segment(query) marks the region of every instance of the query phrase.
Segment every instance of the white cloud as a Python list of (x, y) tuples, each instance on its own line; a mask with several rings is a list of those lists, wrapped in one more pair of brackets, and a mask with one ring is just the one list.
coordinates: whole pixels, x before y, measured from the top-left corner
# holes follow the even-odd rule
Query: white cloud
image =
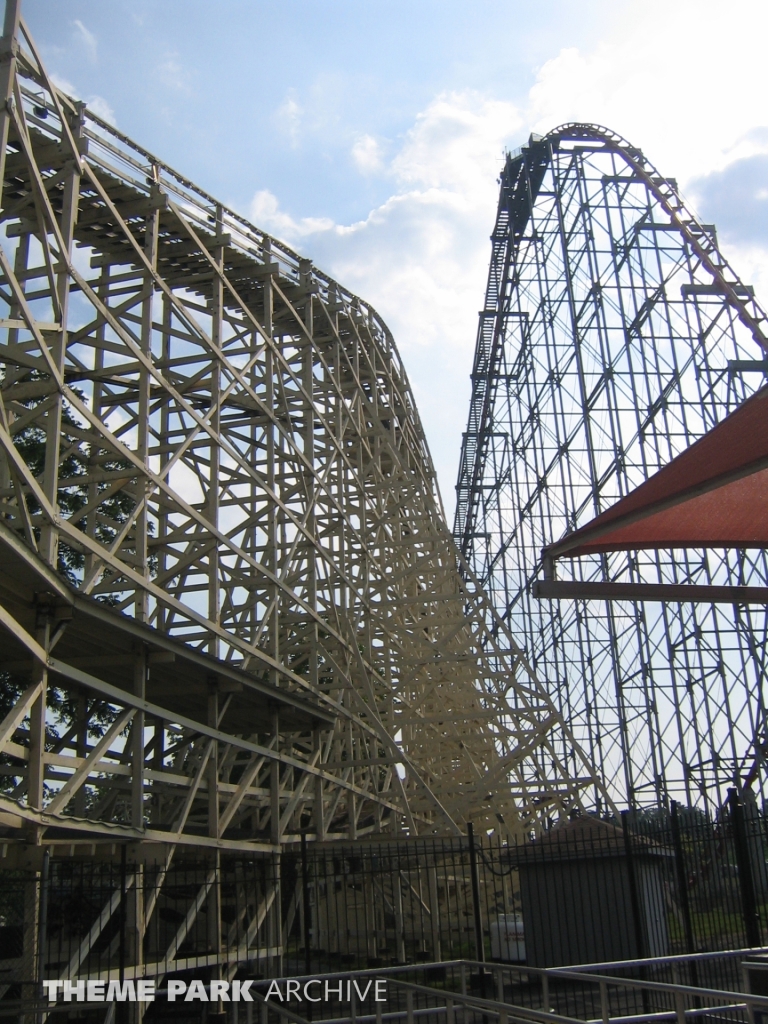
[[(747, 131), (744, 135), (740, 136), (732, 146), (725, 149), (723, 155), (728, 164), (741, 160), (752, 158), (756, 156), (768, 154), (768, 125), (764, 123)], [(768, 111), (765, 111), (766, 121), (768, 121)]]
[(490, 170), (492, 180), (490, 184), (495, 193), (497, 173), (502, 161), (504, 146), (519, 133), (523, 123), (520, 111), (510, 102), (491, 99), (475, 92), (445, 93), (437, 97), (426, 110), (418, 115), (414, 126), (407, 135), (404, 145), (393, 161), (393, 169), (402, 182), (449, 189), (470, 199), (488, 194), (487, 176)]
[(116, 126), (116, 117), (114, 111), (107, 101), (102, 97), (98, 95), (93, 95), (86, 98), (86, 103), (89, 110), (112, 126)]
[(84, 45), (90, 60), (95, 61), (97, 56), (97, 51), (98, 45), (96, 36), (77, 18), (72, 23), (76, 30), (76, 35), (80, 42)]
[(292, 86), (287, 89), (282, 100), (272, 113), (272, 119), (278, 131), (285, 137), (292, 148), (297, 148), (310, 140), (315, 152), (327, 146), (329, 141), (341, 138), (348, 142), (353, 133), (343, 122), (343, 111), (347, 84), (344, 74), (338, 71), (323, 71), (315, 76), (311, 82), (300, 89)]
[[(372, 211), (366, 219), (352, 225), (339, 225), (326, 218), (295, 219), (280, 209), (277, 197), (266, 191), (258, 192), (249, 211), (255, 222), (294, 244), (311, 245), (319, 263), (336, 273), (346, 286), (358, 289), (373, 304), (392, 306), (392, 317), (398, 317), (407, 291), (409, 314), (414, 313), (413, 302), (423, 307), (418, 317), (419, 331), (414, 331), (412, 318), (406, 333), (411, 343), (426, 344), (440, 337), (442, 344), (467, 344), (451, 324), (453, 320), (435, 300), (441, 294), (445, 305), (454, 305), (457, 288), (461, 292), (469, 268), (485, 267), (487, 242), (494, 215), (498, 173), (502, 164), (504, 147), (521, 127), (520, 113), (514, 105), (487, 99), (477, 93), (441, 94), (418, 118), (389, 167), (400, 188), (384, 203)], [(471, 308), (480, 300), (476, 289)]]
[(377, 140), (372, 135), (364, 134), (355, 141), (351, 151), (353, 161), (362, 174), (371, 174), (380, 171), (383, 166), (381, 148)]
[(645, 0), (624, 5), (609, 35), (588, 53), (566, 48), (542, 66), (530, 94), (528, 120), (533, 130), (543, 133), (568, 120), (595, 121), (615, 130), (639, 147), (663, 175), (677, 178), (682, 192), (702, 220), (716, 223), (721, 250), (743, 282), (753, 285), (764, 308), (768, 303), (768, 207), (764, 191), (768, 185), (768, 100), (764, 71), (764, 47), (768, 26), (768, 5), (762, 0), (731, 0), (726, 9), (718, 0)]
[(275, 119), (281, 131), (286, 134), (294, 147), (298, 146), (303, 117), (303, 110), (293, 95), (289, 94), (275, 113)]
[[(111, 125), (116, 126), (117, 122), (114, 110), (105, 98), (97, 94), (93, 94), (83, 98), (90, 111)], [(78, 89), (68, 80), (54, 73), (50, 77), (56, 87), (73, 99), (83, 99)]]
[(529, 117), (532, 129), (543, 133), (568, 120), (595, 121), (614, 129), (641, 148), (664, 175), (677, 176), (682, 181), (730, 163), (729, 149), (754, 126), (767, 123), (768, 97), (764, 79), (764, 43), (768, 22), (768, 7), (763, 0), (730, 0), (727, 13), (720, 0), (645, 0), (623, 5), (608, 36), (588, 53), (566, 48), (542, 66), (530, 97)]
[(295, 219), (281, 209), (275, 196), (263, 190), (254, 197), (249, 213), (255, 223), (311, 255), (313, 261), (376, 308), (392, 331), (408, 369), (444, 490), (455, 475), (468, 395), (467, 384), (490, 249), (488, 240), (495, 214), (498, 174), (502, 164), (504, 147), (512, 141), (522, 125), (519, 110), (511, 103), (491, 100), (474, 92), (440, 94), (416, 120), (387, 169), (397, 184), (393, 195), (360, 222), (343, 226), (326, 219)]
[[(417, 118), (392, 159), (386, 162), (373, 135), (359, 136), (351, 152), (359, 170), (386, 172), (394, 183), (392, 195), (357, 224), (339, 225), (325, 219), (293, 219), (270, 192), (256, 195), (250, 213), (257, 224), (296, 245), (322, 267), (372, 304), (391, 327), (412, 381), (450, 516), (461, 438), (467, 415), (471, 361), (486, 279), (503, 146), (523, 142), (531, 130), (544, 133), (569, 120), (598, 122), (620, 133), (643, 150), (663, 175), (675, 177), (698, 198), (700, 179), (767, 150), (768, 92), (765, 88), (763, 50), (768, 20), (768, 5), (762, 0), (732, 0), (725, 17), (721, 3), (711, 0), (632, 0), (618, 7), (604, 38), (588, 51), (565, 48), (543, 64), (523, 105), (470, 92), (438, 95)], [(747, 242), (727, 245), (727, 255), (744, 280), (768, 286), (766, 250)], [(289, 94), (280, 112), (295, 143), (304, 112)]]
[(724, 168), (691, 181), (689, 187), (701, 212), (707, 220), (719, 226), (720, 237), (730, 243), (761, 246), (768, 251), (768, 179), (768, 152), (757, 152), (752, 155), (737, 158)]
[(54, 72), (50, 74), (50, 79), (57, 88), (71, 97), (77, 99), (79, 98), (79, 92), (73, 84), (68, 80)]
[(192, 90), (191, 83), (191, 74), (189, 69), (181, 63), (177, 52), (168, 52), (155, 68), (155, 75), (164, 86), (184, 94), (191, 94)]
[(278, 198), (268, 190), (259, 190), (251, 201), (249, 215), (254, 224), (285, 240), (290, 240), (292, 245), (305, 236), (334, 229), (334, 222), (328, 218), (309, 218), (295, 219), (284, 211), (280, 210)]

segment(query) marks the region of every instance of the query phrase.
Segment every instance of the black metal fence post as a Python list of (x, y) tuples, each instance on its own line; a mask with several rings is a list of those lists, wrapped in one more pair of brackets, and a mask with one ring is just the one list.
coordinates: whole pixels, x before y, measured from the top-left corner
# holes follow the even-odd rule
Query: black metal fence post
[[(476, 958), (481, 964), (485, 964), (485, 951), (480, 902), (479, 878), (474, 831), (472, 823), (468, 821), (467, 828), (469, 846), (471, 883), (473, 900)], [(485, 969), (482, 965), (479, 970), (481, 997), (485, 998), (486, 992), (486, 974)]]
[[(38, 930), (38, 981), (36, 997), (42, 1000), (45, 996), (44, 986), (47, 946), (48, 914), (49, 881), (50, 865), (50, 851), (45, 849), (43, 856), (39, 905)], [(43, 1019), (42, 1012), (37, 1018), (41, 1023)]]
[(678, 893), (683, 920), (686, 944), (686, 952), (691, 954), (696, 953), (690, 906), (688, 887), (688, 880), (684, 857), (679, 817), (679, 810), (677, 801), (671, 801), (671, 826), (676, 869)]
[(120, 929), (119, 948), (119, 979), (122, 986), (124, 981), (126, 954), (126, 902), (127, 880), (127, 844), (122, 844), (121, 849), (120, 876), (120, 891), (121, 895), (120, 902), (119, 925)]
[(646, 957), (645, 942), (642, 924), (641, 912), (630, 833), (629, 828), (629, 810), (623, 810), (621, 816), (630, 898), (637, 948), (638, 959)]
[(728, 792), (739, 883), (746, 937), (748, 946), (756, 947), (761, 945), (761, 933), (754, 882), (750, 860), (750, 854), (743, 805), (737, 789), (731, 788)]
[[(679, 816), (679, 806), (677, 801), (671, 801), (671, 828), (676, 868), (677, 886), (686, 942), (686, 952), (692, 954), (696, 952), (688, 888), (688, 875), (685, 863)], [(689, 979), (691, 985), (698, 986), (697, 971), (695, 962), (691, 962), (689, 966)]]
[(480, 903), (479, 880), (474, 831), (471, 821), (467, 826), (469, 847), (471, 882), (473, 901), (476, 958), (480, 963), (485, 963), (485, 951), (483, 935)]
[(311, 972), (311, 951), (310, 946), (311, 924), (310, 913), (311, 915), (308, 869), (307, 843), (306, 834), (302, 831), (301, 838), (302, 897), (303, 901), (303, 937), (305, 956), (305, 972), (308, 976)]
[[(637, 948), (637, 957), (641, 959), (647, 955), (641, 910), (629, 824), (629, 810), (623, 810), (621, 816), (630, 898)], [(643, 989), (642, 994), (643, 1013), (648, 1013), (650, 1008), (647, 990)], [(639, 974), (641, 979), (645, 980), (646, 974), (645, 966), (641, 966)]]
[[(119, 916), (119, 980), (122, 989), (125, 979), (126, 953), (126, 937), (127, 915), (126, 899), (127, 889), (127, 844), (123, 843), (121, 847), (120, 876), (120, 890), (121, 894)], [(122, 1024), (128, 1020), (128, 1003), (118, 1003), (116, 1017)]]

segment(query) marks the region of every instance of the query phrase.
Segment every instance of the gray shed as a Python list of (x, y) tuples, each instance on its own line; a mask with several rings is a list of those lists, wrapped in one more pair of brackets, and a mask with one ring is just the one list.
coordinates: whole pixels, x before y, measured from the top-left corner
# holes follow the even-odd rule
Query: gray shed
[(539, 967), (601, 962), (665, 955), (670, 951), (666, 914), (665, 871), (674, 853), (637, 835), (632, 840), (631, 868), (634, 875), (639, 921), (634, 920), (630, 870), (622, 829), (591, 816), (566, 822), (535, 841), (518, 849), (522, 909), (528, 965)]

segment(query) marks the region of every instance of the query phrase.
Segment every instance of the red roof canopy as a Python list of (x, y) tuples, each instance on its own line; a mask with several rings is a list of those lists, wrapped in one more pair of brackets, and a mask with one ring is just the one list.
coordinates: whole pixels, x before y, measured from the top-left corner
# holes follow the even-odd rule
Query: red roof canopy
[(549, 548), (546, 553), (552, 557), (643, 548), (700, 547), (768, 547), (768, 390), (767, 386), (745, 402), (733, 413), (635, 490), (585, 526)]

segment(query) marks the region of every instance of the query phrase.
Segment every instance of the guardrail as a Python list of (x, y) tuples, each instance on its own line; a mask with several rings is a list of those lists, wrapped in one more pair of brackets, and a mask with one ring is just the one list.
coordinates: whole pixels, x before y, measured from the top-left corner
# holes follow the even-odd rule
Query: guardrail
[[(768, 996), (749, 992), (744, 965), (751, 958), (768, 957), (768, 947), (564, 967), (539, 968), (465, 960), (419, 965), (418, 973), (443, 976), (440, 985), (418, 983), (402, 977), (415, 971), (413, 966), (380, 969), (374, 972), (356, 971), (323, 976), (324, 983), (374, 977), (388, 980), (387, 1009), (378, 1004), (366, 1013), (351, 1000), (348, 1013), (311, 1018), (315, 1024), (358, 1024), (406, 1019), (407, 1024), (426, 1016), (451, 1024), (471, 1024), (478, 1020), (488, 1021), (566, 1024), (636, 1024), (670, 1021), (685, 1024), (686, 1020), (715, 1016), (719, 1020), (737, 1020), (754, 1024), (768, 1011)], [(668, 971), (679, 977), (697, 966), (703, 975), (708, 964), (722, 971), (723, 963), (730, 963), (743, 988), (727, 989), (701, 984), (654, 980), (650, 974)], [(261, 1024), (269, 1024), (287, 1008), (273, 999), (263, 1002)], [(582, 1013), (568, 1012), (551, 1005), (559, 1001), (582, 1005)], [(270, 983), (259, 981), (258, 986), (264, 990)], [(294, 979), (303, 984), (311, 976)], [(636, 972), (635, 976), (622, 976), (622, 972)], [(520, 1002), (516, 997), (525, 996), (527, 1003)], [(254, 992), (261, 1001), (263, 992)], [(634, 1012), (626, 1011), (634, 1003)]]
[[(758, 1024), (768, 1012), (768, 996), (750, 992), (746, 967), (752, 959), (761, 969), (768, 969), (768, 947), (711, 953), (563, 967), (539, 968), (466, 960), (336, 973), (322, 976), (322, 985), (340, 998), (346, 990), (348, 997), (319, 1002), (300, 998), (292, 1004), (287, 998), (287, 983), (291, 981), (295, 997), (314, 976), (252, 981), (249, 1001), (221, 1003), (221, 1009), (229, 1024), (383, 1024), (392, 1021), (413, 1022), (427, 1018), (441, 1024), (620, 1024), (655, 1024), (666, 1021), (682, 1024), (702, 1018)], [(656, 981), (651, 975), (668, 969), (680, 975), (696, 964), (701, 969), (717, 960), (731, 962), (744, 989), (727, 989), (675, 981)], [(42, 1002), (8, 1003), (0, 1007), (0, 1017), (36, 1013), (42, 1018), (73, 1012), (75, 1004), (61, 1000), (55, 1003)], [(76, 1009), (101, 1014), (96, 1020), (116, 1024), (123, 1004), (83, 1002)], [(360, 998), (363, 982), (379, 979), (387, 982), (386, 1002)], [(168, 988), (157, 991), (157, 1001), (147, 1008), (145, 1021), (164, 1020), (161, 1005), (168, 995)], [(567, 1012), (553, 1005), (565, 995), (582, 1012)], [(523, 995), (528, 1003), (516, 1001)]]

